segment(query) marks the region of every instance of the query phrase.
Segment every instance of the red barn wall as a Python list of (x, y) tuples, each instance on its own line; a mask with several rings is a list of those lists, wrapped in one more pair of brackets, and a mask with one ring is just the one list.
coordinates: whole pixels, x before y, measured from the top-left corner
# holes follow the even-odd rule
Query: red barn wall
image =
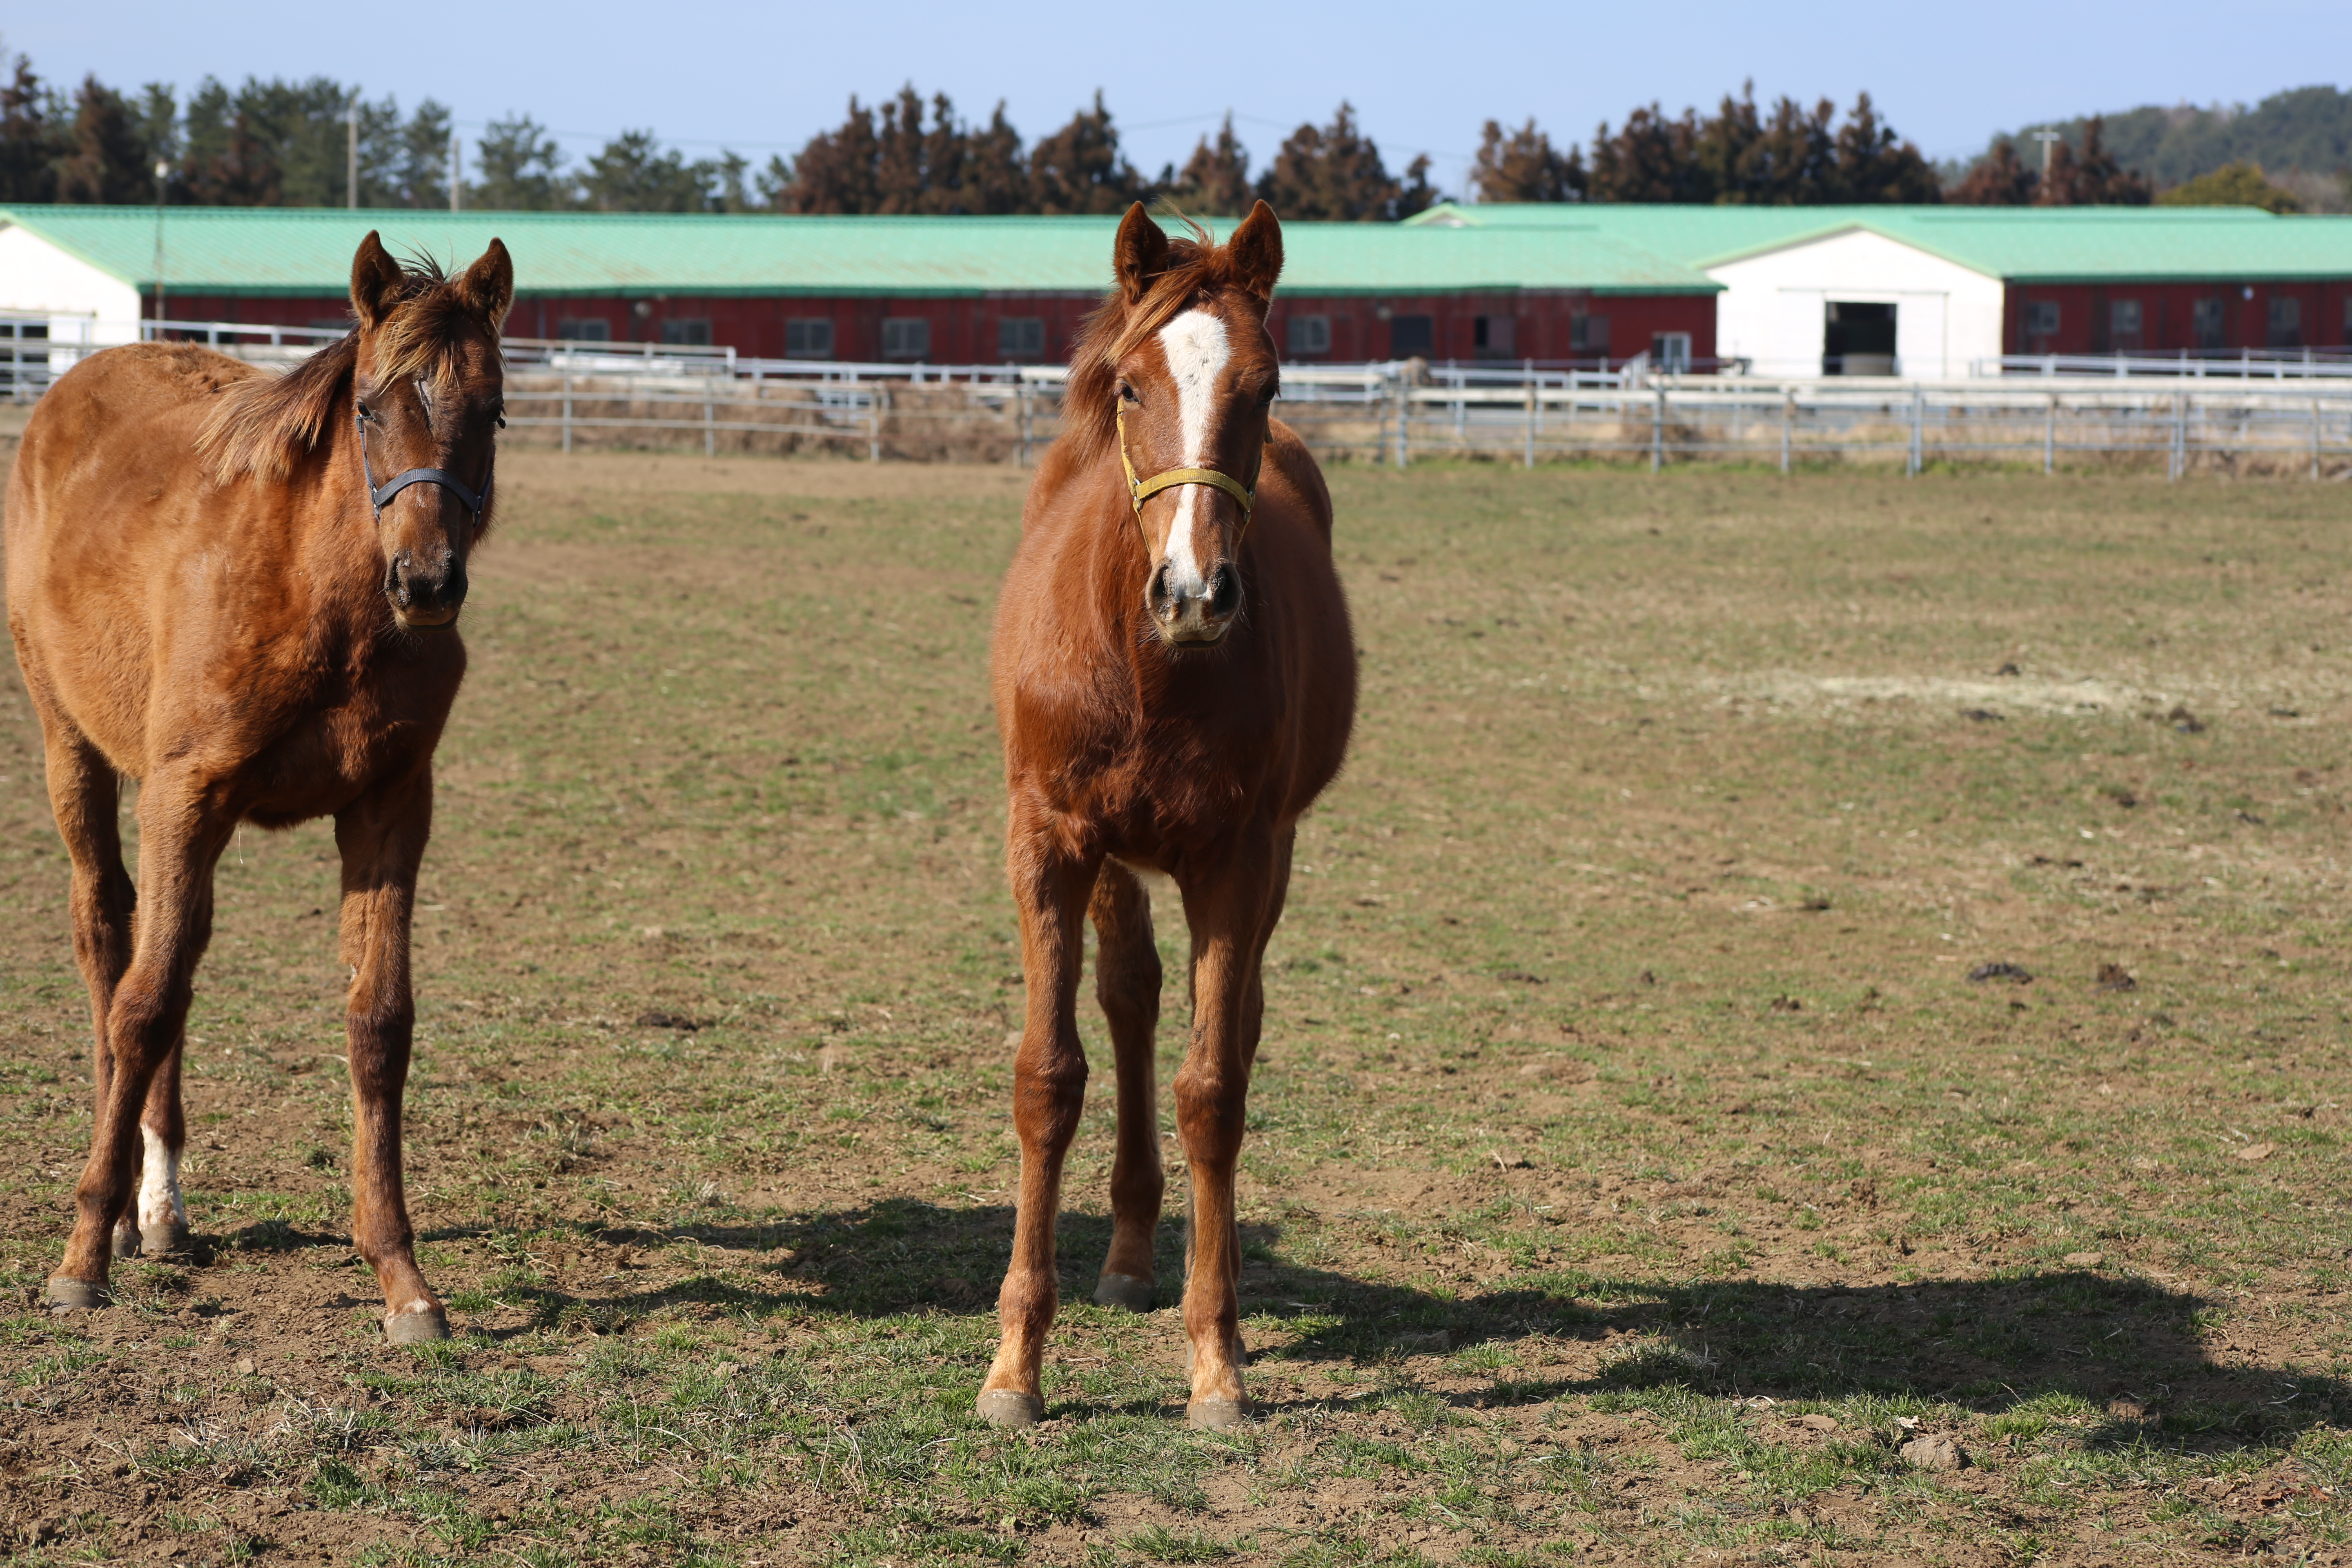
[[(2195, 302), (2203, 298), (2221, 300), (2222, 350), (2305, 347), (2327, 350), (2352, 347), (2352, 317), (2347, 317), (2347, 300), (2352, 300), (2352, 279), (2308, 282), (2248, 284), (2221, 280), (2191, 284), (2010, 285), (2004, 291), (2004, 352), (2020, 354), (2100, 354), (2120, 352), (2162, 353), (2198, 349), (2193, 320)], [(2270, 329), (2272, 300), (2293, 299), (2299, 302), (2298, 342), (2273, 344)], [(2119, 341), (2110, 330), (2113, 304), (2121, 300), (2139, 302), (2142, 328), (2137, 341)], [(2056, 303), (2060, 316), (2056, 333), (2029, 333), (2027, 305), (2036, 301)]]
[[(950, 298), (876, 298), (530, 296), (518, 300), (505, 325), (509, 336), (555, 339), (567, 321), (601, 321), (614, 342), (660, 341), (665, 321), (707, 321), (710, 342), (749, 357), (784, 358), (787, 323), (797, 319), (825, 319), (833, 322), (835, 360), (880, 362), (885, 319), (917, 318), (929, 322), (928, 363), (1000, 363), (998, 324), (1004, 318), (1035, 318), (1045, 322), (1044, 363), (1062, 363), (1098, 295), (1043, 292)], [(1288, 356), (1288, 323), (1294, 314), (1321, 314), (1330, 322), (1330, 351), (1312, 360), (1348, 363), (1401, 357), (1391, 346), (1390, 323), (1397, 315), (1432, 317), (1433, 360), (1594, 360), (1600, 352), (1572, 343), (1573, 320), (1582, 315), (1607, 321), (1607, 358), (1618, 363), (1649, 349), (1654, 332), (1688, 332), (1695, 360), (1710, 361), (1715, 352), (1715, 301), (1712, 294), (1596, 296), (1580, 292), (1498, 291), (1494, 293), (1388, 297), (1279, 295), (1268, 322), (1278, 348)], [(343, 324), (349, 313), (343, 298), (233, 297), (172, 293), (165, 301), (171, 319), (301, 326)], [(1480, 317), (1509, 319), (1513, 324), (1510, 352), (1483, 356), (1475, 340)]]

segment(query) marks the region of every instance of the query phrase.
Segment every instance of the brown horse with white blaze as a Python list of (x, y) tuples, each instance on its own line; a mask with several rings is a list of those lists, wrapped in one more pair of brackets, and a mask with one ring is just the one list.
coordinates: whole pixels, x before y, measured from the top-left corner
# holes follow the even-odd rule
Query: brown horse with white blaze
[[(446, 1312), (417, 1268), (402, 1182), (400, 1115), (415, 1017), (409, 963), (410, 909), (431, 819), (431, 759), (466, 667), (455, 623), (467, 591), (467, 558), (486, 526), (503, 383), (499, 332), (513, 294), (512, 263), (500, 242), (454, 279), (426, 263), (403, 268), (369, 233), (353, 261), (354, 332), (279, 376), (188, 344), (109, 349), (75, 366), (47, 392), (24, 434), (5, 499), (6, 605), (18, 660), (45, 737), (48, 794), (71, 861), (71, 920), (94, 1022), (95, 1128), (63, 1261), (47, 1297), (60, 1310), (101, 1306), (112, 1255), (177, 1251), (188, 1238), (178, 1171), (184, 1137), (179, 1068), (194, 974), (210, 934), (214, 868), (240, 822), (273, 828), (332, 815), (341, 862), (341, 948), (352, 971), (346, 1026), (354, 1101), (353, 1241), (384, 1289), (387, 1335), (396, 1342), (447, 1337)], [(138, 881), (126, 873), (117, 824), (121, 776), (140, 780)]]
[(1113, 1236), (1095, 1300), (1146, 1310), (1154, 1298), (1153, 1241), (1163, 1192), (1153, 1056), (1161, 973), (1139, 868), (1167, 873), (1179, 887), (1191, 935), (1193, 1030), (1172, 1094), (1192, 1186), (1183, 1316), (1192, 1354), (1190, 1419), (1223, 1426), (1244, 1416), (1234, 1179), (1262, 1017), (1261, 960), (1284, 903), (1297, 821), (1340, 768), (1353, 718), (1357, 664), (1347, 607), (1331, 555), (1331, 504), (1318, 467), (1296, 435), (1270, 416), (1280, 371), (1265, 321), (1283, 258), (1279, 225), (1262, 202), (1220, 247), (1202, 236), (1172, 241), (1137, 205), (1115, 240), (1116, 286), (1074, 349), (1062, 436), (1040, 464), (997, 615), (992, 669), (1009, 787), (1008, 863), (1021, 922), (1027, 1003), (1013, 1091), (1023, 1163), (1013, 1256), (1000, 1300), (1002, 1341), (976, 1406), (998, 1426), (1036, 1422), (1043, 1346), (1058, 1302), (1055, 1231), (1064, 1160), (1081, 1112), (1087, 1068), (1075, 1023), (1084, 918), (1098, 931), (1097, 991), (1112, 1036), (1118, 1090)]

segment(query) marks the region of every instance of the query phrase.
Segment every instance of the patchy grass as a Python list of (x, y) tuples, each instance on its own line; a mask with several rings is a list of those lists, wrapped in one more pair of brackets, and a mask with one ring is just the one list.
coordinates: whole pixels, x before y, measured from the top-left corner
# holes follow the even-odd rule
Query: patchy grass
[[(1177, 1226), (1162, 1231), (1162, 1310), (1133, 1319), (1085, 1303), (1106, 1242), (1109, 1100), (1097, 1095), (1074, 1160), (1045, 1426), (1011, 1437), (971, 1419), (1012, 1219), (1006, 1034), (1021, 1006), (983, 658), (992, 588), (1018, 524), (1016, 474), (517, 453), (466, 626), (475, 666), (447, 740), (417, 928), (421, 1045), (411, 1099), (412, 1205), (460, 1337), (414, 1352), (381, 1344), (372, 1280), (351, 1254), (331, 834), (245, 835), (227, 858), (187, 1051), (194, 1259), (124, 1266), (119, 1307), (79, 1321), (34, 1313), (88, 1135), (86, 1019), (31, 720), (13, 683), (0, 696), (0, 1544), (32, 1562), (162, 1555), (201, 1561), (1558, 1564), (1587, 1561), (2107, 1561), (2344, 1552), (2352, 1421), (2345, 1387), (2342, 999), (2346, 544), (2331, 490), (2118, 480), (1343, 469), (1333, 476), (1366, 683), (1351, 767), (1303, 831), (1244, 1158), (1244, 1316), (1262, 1420), (1219, 1436), (1184, 1428)], [(1161, 909), (1170, 1071), (1185, 1027), (1176, 914)], [(1902, 1445), (1954, 1436), (1969, 1468), (1919, 1470)]]

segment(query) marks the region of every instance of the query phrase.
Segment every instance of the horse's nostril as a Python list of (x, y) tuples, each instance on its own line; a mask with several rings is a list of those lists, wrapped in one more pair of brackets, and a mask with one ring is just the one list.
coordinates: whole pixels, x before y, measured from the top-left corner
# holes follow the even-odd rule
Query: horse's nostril
[(1237, 574), (1228, 566), (1221, 566), (1213, 575), (1210, 586), (1209, 607), (1213, 615), (1219, 618), (1230, 617), (1238, 607), (1241, 591)]

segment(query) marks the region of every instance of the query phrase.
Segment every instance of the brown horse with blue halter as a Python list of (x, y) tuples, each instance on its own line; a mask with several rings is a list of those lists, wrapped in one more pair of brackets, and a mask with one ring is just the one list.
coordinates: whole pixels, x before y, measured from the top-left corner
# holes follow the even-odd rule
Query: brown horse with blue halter
[(1283, 907), (1297, 821), (1340, 768), (1352, 721), (1357, 671), (1349, 616), (1332, 559), (1330, 500), (1316, 464), (1296, 435), (1270, 416), (1281, 373), (1265, 320), (1283, 259), (1279, 224), (1262, 203), (1222, 247), (1200, 234), (1173, 241), (1137, 205), (1125, 216), (1113, 248), (1117, 284), (1074, 349), (1062, 436), (1040, 464), (997, 615), (992, 671), (1009, 791), (1008, 868), (1021, 923), (1027, 1012), (1014, 1068), (1014, 1123), (1024, 1151), (1013, 1254), (1000, 1300), (1002, 1342), (977, 1403), (989, 1421), (1021, 1426), (1041, 1418), (1040, 1363), (1058, 1299), (1055, 1237), (1063, 1165), (1079, 1121), (1088, 1070), (1075, 1018), (1085, 919), (1097, 931), (1097, 988), (1109, 1027), (1118, 1089), (1111, 1240), (1096, 1300), (1143, 1310), (1157, 1299), (1153, 1245), (1163, 1190), (1153, 1051), (1162, 976), (1141, 872), (1165, 872), (1178, 887), (1192, 941), (1192, 1034), (1172, 1099), (1192, 1186), (1184, 1322), (1191, 1348), (1191, 1420), (1221, 1426), (1244, 1416), (1234, 1178), (1263, 1013), (1260, 965)]
[[(415, 1013), (408, 963), (411, 908), (432, 814), (431, 759), (467, 664), (455, 623), (467, 595), (467, 559), (488, 525), (502, 384), (499, 328), (513, 298), (513, 266), (499, 241), (459, 277), (396, 263), (371, 232), (352, 263), (353, 332), (279, 376), (192, 345), (155, 343), (109, 349), (73, 367), (47, 392), (26, 427), (9, 484), (5, 518), (8, 624), (45, 741), (49, 799), (72, 863), (71, 917), (95, 1032), (93, 1145), (76, 1190), (74, 1226), (47, 1299), (64, 1310), (102, 1306), (111, 1256), (179, 1251), (189, 1238), (178, 1168), (184, 1137), (179, 1068), (194, 975), (210, 935), (214, 866), (240, 822), (274, 828), (331, 815), (341, 861), (341, 950), (352, 971), (346, 1025), (354, 1109), (352, 1241), (382, 1286), (393, 1341), (446, 1338), (446, 1312), (417, 1268), (402, 1180), (401, 1115)], [(118, 826), (121, 776), (140, 780), (138, 880), (125, 870)], [(371, 446), (396, 470), (382, 486), (373, 481)]]

